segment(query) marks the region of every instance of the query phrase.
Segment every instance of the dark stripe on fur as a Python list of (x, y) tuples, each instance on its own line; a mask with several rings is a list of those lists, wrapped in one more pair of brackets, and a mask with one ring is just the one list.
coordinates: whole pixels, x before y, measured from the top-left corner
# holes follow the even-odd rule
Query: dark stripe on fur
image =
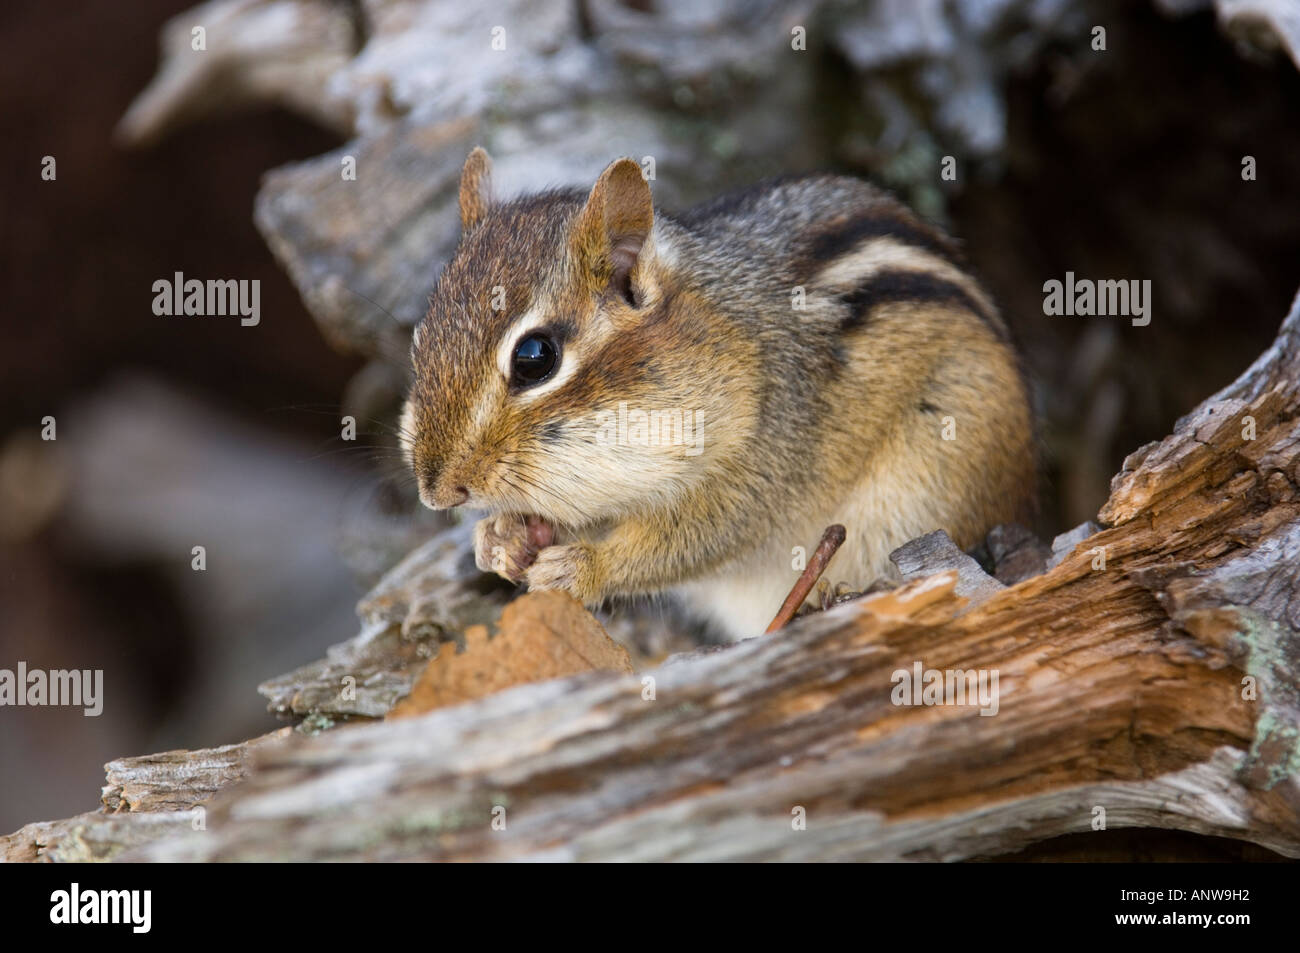
[(840, 329), (844, 333), (862, 327), (876, 307), (887, 303), (898, 302), (944, 304), (959, 307), (976, 315), (1003, 341), (1007, 338), (1005, 329), (997, 318), (989, 313), (971, 296), (959, 286), (925, 272), (915, 271), (883, 271), (873, 276), (840, 298), (848, 307), (848, 312), (841, 322)]
[(928, 251), (956, 265), (964, 267), (962, 257), (956, 246), (938, 231), (918, 221), (910, 221), (900, 217), (875, 215), (850, 220), (842, 225), (814, 234), (810, 240), (807, 251), (807, 260), (812, 266), (823, 265), (850, 252), (867, 240), (886, 237), (895, 239), (904, 244)]

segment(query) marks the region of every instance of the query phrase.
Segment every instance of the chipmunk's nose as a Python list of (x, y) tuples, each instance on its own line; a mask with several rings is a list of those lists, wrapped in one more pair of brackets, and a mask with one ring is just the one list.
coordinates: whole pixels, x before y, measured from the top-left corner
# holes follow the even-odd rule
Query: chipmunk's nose
[(441, 480), (435, 475), (422, 475), (419, 480), (419, 495), (422, 502), (431, 509), (438, 510), (453, 508), (462, 505), (468, 501), (469, 495), (467, 488), (461, 485), (453, 485)]
[(436, 510), (450, 509), (468, 503), (470, 495), (465, 485), (462, 467), (454, 462), (450, 465), (445, 461), (430, 455), (416, 455), (414, 466), (421, 501), (430, 508)]

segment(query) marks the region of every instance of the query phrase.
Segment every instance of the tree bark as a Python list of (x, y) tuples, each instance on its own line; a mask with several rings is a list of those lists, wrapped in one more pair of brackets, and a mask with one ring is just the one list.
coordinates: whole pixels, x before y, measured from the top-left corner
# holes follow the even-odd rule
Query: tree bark
[[(1115, 479), (1096, 532), (1074, 545), (1054, 567), (1005, 588), (969, 585), (970, 566), (919, 573), (899, 587), (796, 620), (780, 632), (721, 649), (686, 654), (634, 676), (591, 674), (523, 686), (425, 715), (264, 742), (245, 778), (209, 802), (204, 831), (167, 834), (117, 855), (132, 860), (364, 859), (953, 860), (1002, 854), (1066, 833), (1126, 827), (1165, 828), (1249, 841), (1288, 856), (1300, 856), (1300, 501), (1300, 302), (1270, 349), (1236, 381), (1178, 422), (1171, 436), (1132, 453)], [(980, 704), (899, 705), (899, 675), (921, 669), (997, 672), (997, 696)], [(919, 548), (948, 563), (952, 555), (932, 541)]]

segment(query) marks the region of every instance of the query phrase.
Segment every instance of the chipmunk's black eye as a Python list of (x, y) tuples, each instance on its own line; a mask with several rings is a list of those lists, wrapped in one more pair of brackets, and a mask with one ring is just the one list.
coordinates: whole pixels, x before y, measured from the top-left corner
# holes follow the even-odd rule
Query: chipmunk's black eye
[(548, 335), (540, 333), (532, 333), (518, 342), (513, 355), (512, 385), (524, 387), (542, 382), (553, 373), (558, 363), (559, 350), (554, 340)]

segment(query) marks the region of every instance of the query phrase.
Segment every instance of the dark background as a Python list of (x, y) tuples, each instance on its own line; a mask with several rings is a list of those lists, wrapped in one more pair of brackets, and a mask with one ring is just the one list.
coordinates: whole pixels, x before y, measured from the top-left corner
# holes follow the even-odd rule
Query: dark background
[[(0, 92), (4, 121), (0, 275), (0, 668), (104, 668), (108, 706), (100, 719), (55, 709), (0, 709), (0, 831), (93, 808), (105, 760), (146, 751), (234, 742), (275, 726), (252, 687), (355, 633), (350, 604), (363, 591), (334, 528), (371, 500), (385, 468), (362, 451), (335, 454), (339, 398), (361, 361), (331, 352), (251, 222), (253, 200), (262, 172), (340, 145), (339, 138), (279, 110), (234, 116), (185, 129), (146, 151), (125, 151), (113, 144), (112, 127), (157, 68), (158, 27), (188, 2), (89, 0), (75, 4), (12, 2), (0, 6)], [(1142, 3), (1098, 5), (1125, 29), (1110, 29), (1108, 56), (1084, 58), (1076, 47), (1056, 49), (1010, 83), (1009, 148), (948, 194), (949, 225), (1007, 313), (1034, 379), (1044, 448), (1042, 535), (1048, 537), (1094, 515), (1122, 458), (1238, 374), (1269, 343), (1300, 282), (1300, 83), (1287, 60), (1244, 57), (1219, 33), (1209, 13), (1168, 21)], [(261, 324), (244, 329), (235, 318), (170, 322), (151, 313), (153, 281), (181, 270), (192, 276), (261, 279)], [(1130, 328), (1126, 319), (1043, 317), (1041, 283), (1071, 270), (1081, 277), (1151, 278), (1156, 312), (1149, 328)], [(190, 545), (209, 544), (210, 575), (197, 582), (190, 568)], [(46, 414), (58, 419), (57, 453), (34, 438)], [(43, 155), (58, 159), (57, 182), (39, 178)], [(1243, 155), (1257, 158), (1258, 180), (1241, 181)], [(870, 176), (871, 157), (832, 164)]]
[[(160, 0), (0, 5), (0, 98), (6, 131), (1, 157), (4, 215), (0, 215), (0, 457), (21, 458), (15, 434), (37, 431), (45, 415), (58, 420), (59, 445), (82, 443), (99, 403), (117, 407), (104, 425), (110, 435), (155, 409), (165, 409), (174, 392), (139, 396), (140, 406), (119, 404), (111, 396), (145, 378), (164, 382), (234, 426), (262, 433), (264, 453), (353, 482), (347, 454), (316, 456), (336, 445), (338, 395), (360, 362), (331, 352), (252, 223), (253, 198), (264, 170), (329, 149), (340, 140), (282, 111), (230, 118), (183, 130), (148, 151), (127, 152), (113, 144), (113, 126), (156, 70), (159, 28), (164, 20), (191, 5)], [(209, 687), (213, 662), (204, 639), (247, 640), (248, 630), (213, 633), (177, 579), (190, 572), (190, 545), (208, 543), (210, 564), (222, 561), (211, 540), (201, 536), (171, 552), (154, 539), (126, 544), (113, 552), (110, 526), (89, 538), (75, 525), (78, 489), (93, 497), (98, 489), (86, 471), (62, 474), (68, 484), (53, 513), (39, 523), (0, 536), (0, 668), (104, 668), (106, 713), (86, 719), (78, 709), (0, 709), (0, 829), (95, 808), (105, 760), (162, 748), (230, 743), (277, 726), (253, 689), (258, 681), (319, 656), (324, 647), (356, 633), (349, 605), (363, 590), (344, 591), (323, 631), (285, 631), (298, 646), (290, 659), (263, 637), (251, 650), (239, 689)], [(152, 314), (152, 283), (179, 270), (197, 277), (260, 279), (262, 322), (242, 328), (236, 317), (169, 322)], [(137, 468), (146, 494), (187, 475), (150, 471), (150, 457), (120, 445), (120, 458), (103, 464), (111, 445), (75, 455), (106, 467)], [(207, 494), (208, 507), (237, 506), (255, 488), (236, 482)], [(38, 174), (42, 155), (57, 158), (57, 181), (43, 182)], [(249, 430), (230, 437), (240, 453), (254, 453)], [(187, 700), (206, 690), (213, 702), (200, 714)], [(176, 518), (162, 505), (153, 516), (162, 525)], [(120, 498), (107, 493), (96, 507), (112, 508)]]

